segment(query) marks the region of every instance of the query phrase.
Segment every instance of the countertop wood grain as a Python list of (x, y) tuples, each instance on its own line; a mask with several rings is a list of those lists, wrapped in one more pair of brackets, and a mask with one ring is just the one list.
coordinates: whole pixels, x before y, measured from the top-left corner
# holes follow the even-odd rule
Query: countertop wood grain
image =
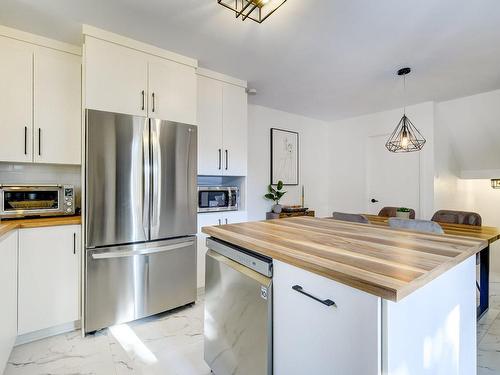
[(201, 228), (204, 233), (219, 239), (332, 279), (358, 289), (396, 302), (428, 283), (454, 266), (488, 246), (488, 240), (448, 235), (429, 234), (390, 228), (382, 225), (361, 224), (345, 222), (329, 219), (300, 217), (207, 227)]
[[(490, 243), (497, 241), (500, 237), (500, 231), (497, 227), (481, 226), (473, 226), (469, 225), (457, 224), (444, 223), (438, 222), (443, 229), (446, 234), (470, 237), (487, 240)], [(371, 224), (379, 225), (388, 226), (388, 217), (381, 216), (375, 215), (365, 214)]]
[(26, 219), (4, 220), (0, 221), (0, 236), (4, 235), (10, 231), (17, 229), (32, 228), (65, 225), (77, 225), (81, 224), (81, 216), (75, 216), (49, 217), (34, 218), (30, 219)]

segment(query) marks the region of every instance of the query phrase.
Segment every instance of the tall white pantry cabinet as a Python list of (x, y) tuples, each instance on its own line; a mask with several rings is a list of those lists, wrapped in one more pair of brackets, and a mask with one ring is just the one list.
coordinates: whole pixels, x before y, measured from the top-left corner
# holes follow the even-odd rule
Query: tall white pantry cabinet
[(48, 46), (37, 44), (46, 42), (45, 38), (30, 37), (28, 33), (18, 32), (0, 25), (0, 161), (9, 162), (47, 163), (60, 164), (80, 164), (81, 160), (80, 150), (81, 144), (80, 132), (81, 126), (81, 63), (80, 48), (57, 42), (47, 42)]

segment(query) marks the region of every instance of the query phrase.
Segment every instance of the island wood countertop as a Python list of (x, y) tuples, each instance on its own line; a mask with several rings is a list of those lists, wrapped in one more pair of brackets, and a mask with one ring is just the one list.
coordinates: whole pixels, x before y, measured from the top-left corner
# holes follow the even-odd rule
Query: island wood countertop
[(397, 302), (461, 262), (488, 246), (488, 240), (449, 235), (430, 234), (391, 228), (380, 225), (360, 224), (327, 219), (299, 217), (292, 218), (205, 227), (201, 228), (203, 232), (213, 237), (286, 263), (299, 267), (385, 299)]
[(77, 225), (81, 224), (81, 215), (74, 215), (72, 216), (50, 217), (45, 217), (25, 219), (20, 219), (4, 220), (0, 221), (0, 236), (4, 235), (10, 231), (18, 229), (33, 228), (53, 226), (66, 225)]
[[(458, 224), (446, 223), (438, 222), (438, 223), (446, 234), (470, 237), (487, 240), (490, 244), (500, 239), (500, 231), (497, 227), (481, 226), (474, 226), (470, 225)], [(388, 217), (368, 214), (365, 214), (371, 224), (378, 225), (388, 226)]]

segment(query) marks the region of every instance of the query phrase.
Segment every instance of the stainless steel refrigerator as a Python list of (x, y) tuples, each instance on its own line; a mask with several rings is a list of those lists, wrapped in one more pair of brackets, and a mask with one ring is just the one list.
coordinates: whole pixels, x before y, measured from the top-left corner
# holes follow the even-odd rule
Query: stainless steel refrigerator
[(86, 110), (86, 126), (85, 241), (86, 245), (85, 266), (84, 331), (89, 332), (113, 325), (141, 318), (194, 302), (196, 294), (197, 168), (197, 126), (147, 118), (92, 110)]

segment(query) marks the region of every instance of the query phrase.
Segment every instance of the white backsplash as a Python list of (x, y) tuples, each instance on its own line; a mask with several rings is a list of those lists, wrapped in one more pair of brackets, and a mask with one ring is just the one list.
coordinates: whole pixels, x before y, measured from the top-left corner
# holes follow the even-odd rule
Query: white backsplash
[(73, 165), (32, 164), (28, 163), (20, 163), (0, 162), (0, 184), (7, 183), (53, 183), (74, 185), (76, 194), (76, 199), (77, 207), (80, 207), (81, 185), (81, 167)]

